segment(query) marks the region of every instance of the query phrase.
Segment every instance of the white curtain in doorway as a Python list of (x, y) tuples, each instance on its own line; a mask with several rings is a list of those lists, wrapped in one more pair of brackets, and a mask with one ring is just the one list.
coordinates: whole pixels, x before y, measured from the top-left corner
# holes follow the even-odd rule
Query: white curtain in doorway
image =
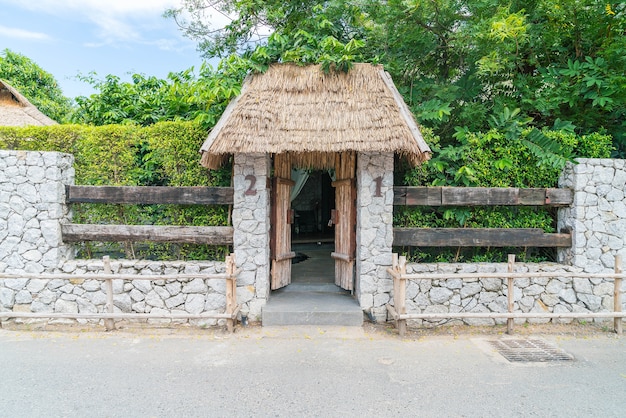
[(300, 193), (311, 173), (307, 170), (296, 169), (292, 169), (291, 175), (291, 179), (295, 182), (294, 186), (292, 188), (290, 196), (290, 201), (293, 202)]
[[(295, 183), (291, 190), (290, 199), (291, 203), (295, 200), (302, 190), (307, 181), (310, 176), (310, 170), (297, 169), (293, 168), (291, 172), (291, 178)], [(327, 171), (332, 181), (336, 180), (334, 168)]]

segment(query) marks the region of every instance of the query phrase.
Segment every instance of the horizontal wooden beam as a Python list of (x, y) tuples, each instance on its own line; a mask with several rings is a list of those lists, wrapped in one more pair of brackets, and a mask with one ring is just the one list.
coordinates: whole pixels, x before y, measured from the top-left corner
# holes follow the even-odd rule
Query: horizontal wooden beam
[(355, 259), (347, 254), (344, 254), (336, 252), (331, 252), (331, 258), (335, 259), (336, 260), (340, 260), (348, 263), (353, 261)]
[[(425, 279), (432, 280), (445, 280), (453, 278), (468, 281), (472, 281), (483, 278), (512, 279), (543, 278), (574, 278), (597, 279), (622, 279), (626, 278), (626, 273), (586, 273), (566, 271), (540, 272), (501, 272), (465, 273), (459, 272), (452, 275), (448, 273), (422, 273), (402, 274), (392, 268), (387, 268), (387, 272), (393, 277), (398, 279), (415, 280), (421, 280)], [(1, 272), (0, 277), (4, 277)]]
[(74, 279), (85, 280), (98, 280), (102, 281), (109, 280), (145, 280), (149, 281), (166, 280), (189, 280), (198, 278), (203, 279), (222, 279), (227, 280), (236, 276), (240, 272), (239, 269), (232, 275), (221, 273), (216, 273), (210, 274), (206, 273), (182, 274), (136, 274), (102, 273), (94, 274), (94, 272), (82, 273), (51, 273), (47, 274), (29, 273), (0, 273), (0, 279), (30, 279), (53, 280), (57, 279), (64, 280), (70, 280)]
[(441, 187), (420, 187), (396, 186), (394, 189), (394, 205), (419, 206), (441, 206)]
[(509, 228), (394, 228), (394, 235), (393, 246), (446, 247), (571, 247), (571, 234), (549, 234), (540, 229), (532, 228), (523, 228), (519, 229)]
[(233, 187), (176, 187), (154, 186), (66, 186), (66, 199), (68, 203), (99, 203), (122, 204), (176, 204), (187, 205), (191, 204), (216, 205), (227, 205), (233, 203)]
[(132, 241), (137, 242), (145, 241), (200, 244), (219, 245), (229, 245), (233, 243), (233, 228), (224, 226), (165, 226), (143, 225), (111, 225), (89, 224), (62, 224), (61, 229), (63, 242), (97, 241), (106, 242)]
[(282, 261), (295, 258), (296, 257), (296, 253), (294, 252), (288, 252), (288, 253), (277, 255), (274, 260), (277, 261)]
[(505, 313), (499, 312), (459, 312), (437, 313), (421, 313), (399, 314), (396, 312), (388, 309), (394, 319), (398, 320), (407, 319), (422, 319), (431, 320), (454, 319), (477, 318), (517, 318), (521, 319), (534, 318), (620, 318), (626, 318), (626, 312), (563, 312), (559, 313), (541, 312), (530, 312), (526, 313), (520, 312)]
[(39, 318), (62, 319), (151, 319), (157, 318), (162, 319), (201, 319), (205, 318), (220, 319), (234, 319), (239, 311), (238, 307), (235, 314), (223, 313), (178, 314), (164, 313), (160, 314), (122, 313), (68, 313), (44, 312), (0, 312), (0, 318)]
[(394, 205), (419, 206), (515, 206), (523, 205), (530, 206), (569, 206), (573, 201), (573, 192), (569, 189), (541, 188), (531, 188), (527, 189), (517, 188), (493, 188), (471, 187), (417, 187), (401, 186), (394, 188)]
[(553, 206), (572, 206), (574, 199), (574, 195), (573, 190), (569, 189), (552, 188), (548, 188), (546, 191), (546, 205)]

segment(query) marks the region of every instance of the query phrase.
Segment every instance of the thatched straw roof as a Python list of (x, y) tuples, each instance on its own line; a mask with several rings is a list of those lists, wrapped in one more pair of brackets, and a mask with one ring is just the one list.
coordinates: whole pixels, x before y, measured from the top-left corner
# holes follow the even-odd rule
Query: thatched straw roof
[(226, 156), (236, 153), (268, 153), (272, 154), (291, 153), (301, 166), (318, 167), (332, 164), (334, 153), (347, 151), (368, 152), (394, 152), (405, 156), (415, 165), (430, 158), (430, 149), (423, 139), (417, 124), (389, 76), (382, 67), (368, 64), (357, 64), (347, 73), (332, 72), (325, 75), (319, 65), (299, 66), (291, 64), (274, 64), (264, 73), (253, 74), (246, 79), (240, 95), (231, 102), (201, 148), (203, 165), (210, 168), (218, 167)]
[(43, 126), (58, 124), (56, 122), (41, 112), (22, 95), (17, 90), (12, 87), (4, 80), (0, 80), (0, 126), (30, 126), (28, 125)]

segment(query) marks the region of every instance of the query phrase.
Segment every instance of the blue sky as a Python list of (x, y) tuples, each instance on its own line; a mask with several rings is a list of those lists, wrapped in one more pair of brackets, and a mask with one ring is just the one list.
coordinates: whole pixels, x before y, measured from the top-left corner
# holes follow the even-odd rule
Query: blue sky
[(94, 70), (100, 79), (109, 74), (113, 74), (130, 81), (129, 73), (138, 73), (165, 78), (168, 72), (185, 70), (193, 66), (198, 69), (202, 61), (196, 49), (196, 43), (183, 37), (174, 21), (161, 16), (168, 7), (178, 7), (180, 0), (0, 0), (0, 51), (7, 49), (25, 55), (56, 78), (66, 96), (73, 97), (94, 93), (89, 85), (74, 78), (78, 73), (87, 74)]

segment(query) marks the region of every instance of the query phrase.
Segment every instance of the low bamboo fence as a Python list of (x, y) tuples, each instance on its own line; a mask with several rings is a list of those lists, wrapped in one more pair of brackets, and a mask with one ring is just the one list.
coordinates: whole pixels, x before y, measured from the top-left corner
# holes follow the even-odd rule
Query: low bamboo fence
[[(394, 295), (393, 299), (394, 305), (388, 304), (387, 309), (397, 328), (400, 336), (404, 336), (406, 332), (406, 324), (408, 319), (420, 319), (431, 320), (477, 318), (507, 318), (507, 334), (513, 334), (514, 319), (523, 318), (614, 318), (614, 331), (618, 334), (622, 334), (622, 318), (626, 317), (626, 313), (622, 312), (621, 299), (621, 289), (622, 279), (626, 276), (622, 271), (622, 256), (616, 255), (614, 273), (550, 272), (532, 272), (518, 273), (514, 272), (515, 255), (508, 255), (508, 272), (494, 273), (455, 273), (451, 274), (431, 273), (424, 273), (406, 274), (406, 257), (393, 254), (392, 267), (387, 269), (393, 280)], [(529, 278), (559, 278), (562, 277), (581, 278), (592, 279), (597, 278), (614, 280), (614, 289), (613, 294), (614, 312), (564, 312), (560, 313), (548, 312), (514, 312), (514, 283), (516, 279)], [(507, 312), (458, 312), (436, 313), (406, 313), (406, 288), (408, 280), (433, 280), (460, 279), (493, 278), (507, 280)]]
[[(60, 273), (56, 274), (0, 273), (0, 279), (29, 279), (98, 280), (105, 281), (105, 285), (107, 300), (105, 307), (106, 312), (92, 313), (23, 312), (0, 312), (0, 318), (38, 318), (61, 319), (103, 319), (107, 331), (115, 330), (115, 319), (172, 319), (226, 319), (228, 330), (233, 333), (240, 307), (237, 303), (236, 292), (236, 278), (239, 272), (235, 267), (234, 253), (226, 257), (226, 273), (204, 274), (200, 273), (186, 274), (154, 275), (126, 274), (112, 274), (110, 256), (103, 256), (103, 273), (68, 274)], [(226, 280), (226, 308), (224, 313), (177, 314), (167, 313), (150, 314), (114, 312), (113, 295), (113, 280), (123, 280), (127, 281), (140, 280), (158, 281), (163, 280), (188, 280), (197, 278), (204, 279), (221, 279)]]

